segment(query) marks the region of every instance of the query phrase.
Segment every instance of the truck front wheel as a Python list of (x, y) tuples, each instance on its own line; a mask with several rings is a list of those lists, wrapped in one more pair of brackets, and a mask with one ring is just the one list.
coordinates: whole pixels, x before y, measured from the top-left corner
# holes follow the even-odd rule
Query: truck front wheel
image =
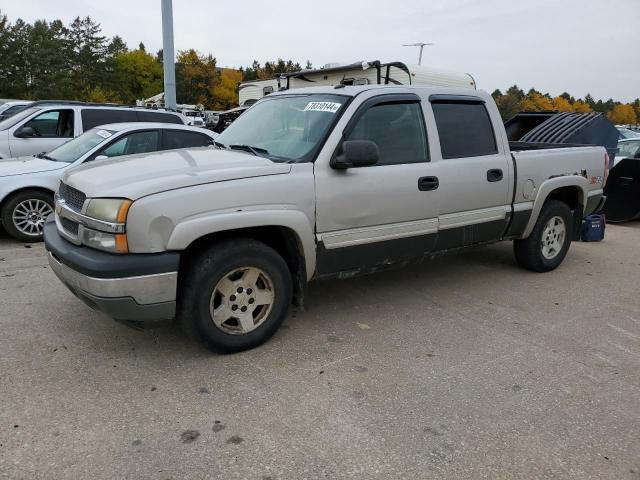
[(276, 251), (261, 242), (249, 239), (218, 242), (191, 258), (185, 268), (178, 306), (178, 318), (184, 329), (211, 350), (225, 352), (241, 351), (255, 347), (265, 342), (275, 333), (286, 317), (292, 296), (292, 284), (291, 275), (286, 263)]
[(514, 250), (517, 263), (527, 269), (538, 272), (545, 272), (555, 269), (561, 264), (567, 253), (572, 239), (572, 229), (571, 212), (566, 203), (551, 199), (546, 201), (541, 210), (535, 226), (528, 238), (514, 241)]

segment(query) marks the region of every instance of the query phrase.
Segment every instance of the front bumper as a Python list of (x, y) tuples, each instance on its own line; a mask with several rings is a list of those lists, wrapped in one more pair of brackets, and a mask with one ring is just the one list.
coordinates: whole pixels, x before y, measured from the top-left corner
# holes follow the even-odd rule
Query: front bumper
[(50, 266), (59, 279), (79, 298), (92, 308), (105, 313), (114, 319), (139, 321), (171, 319), (175, 316), (179, 258), (179, 253), (170, 252), (155, 254), (136, 254), (116, 255), (73, 244), (61, 237), (54, 221), (47, 221), (44, 230), (45, 245)]

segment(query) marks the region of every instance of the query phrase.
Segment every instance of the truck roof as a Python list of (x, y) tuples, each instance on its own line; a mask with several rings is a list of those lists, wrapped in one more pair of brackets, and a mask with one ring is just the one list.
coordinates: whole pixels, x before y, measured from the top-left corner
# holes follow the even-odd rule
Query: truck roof
[(419, 92), (423, 95), (437, 94), (450, 95), (473, 96), (486, 99), (489, 94), (483, 90), (471, 90), (466, 88), (452, 87), (427, 86), (397, 85), (374, 85), (350, 86), (319, 86), (299, 88), (271, 93), (269, 97), (280, 95), (319, 94), (331, 94), (338, 95), (355, 96), (365, 91), (373, 90), (388, 91), (399, 91), (403, 92), (412, 91)]

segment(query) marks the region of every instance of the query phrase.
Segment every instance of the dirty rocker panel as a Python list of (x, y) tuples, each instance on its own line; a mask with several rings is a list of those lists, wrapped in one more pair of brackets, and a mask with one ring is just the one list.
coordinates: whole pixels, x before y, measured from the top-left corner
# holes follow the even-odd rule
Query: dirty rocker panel
[(506, 227), (507, 218), (498, 220), (442, 230), (436, 233), (432, 233), (363, 244), (329, 248), (324, 244), (324, 238), (318, 243), (317, 252), (317, 274), (319, 278), (332, 276), (347, 277), (373, 272), (393, 267), (403, 266), (411, 262), (419, 261), (432, 257), (438, 253), (453, 249), (497, 241), (501, 239)]

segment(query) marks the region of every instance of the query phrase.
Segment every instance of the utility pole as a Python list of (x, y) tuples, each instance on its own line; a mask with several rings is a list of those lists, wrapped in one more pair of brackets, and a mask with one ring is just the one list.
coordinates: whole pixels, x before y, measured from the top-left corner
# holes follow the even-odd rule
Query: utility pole
[(431, 46), (436, 44), (432, 42), (425, 43), (421, 42), (417, 43), (411, 44), (406, 44), (402, 46), (413, 46), (420, 47), (419, 52), (419, 58), (418, 65), (421, 65), (423, 53), (423, 50), (425, 46)]
[(173, 26), (172, 0), (161, 0), (162, 10), (163, 57), (164, 75), (164, 104), (166, 109), (172, 110), (176, 110), (176, 91), (175, 68), (174, 43)]

